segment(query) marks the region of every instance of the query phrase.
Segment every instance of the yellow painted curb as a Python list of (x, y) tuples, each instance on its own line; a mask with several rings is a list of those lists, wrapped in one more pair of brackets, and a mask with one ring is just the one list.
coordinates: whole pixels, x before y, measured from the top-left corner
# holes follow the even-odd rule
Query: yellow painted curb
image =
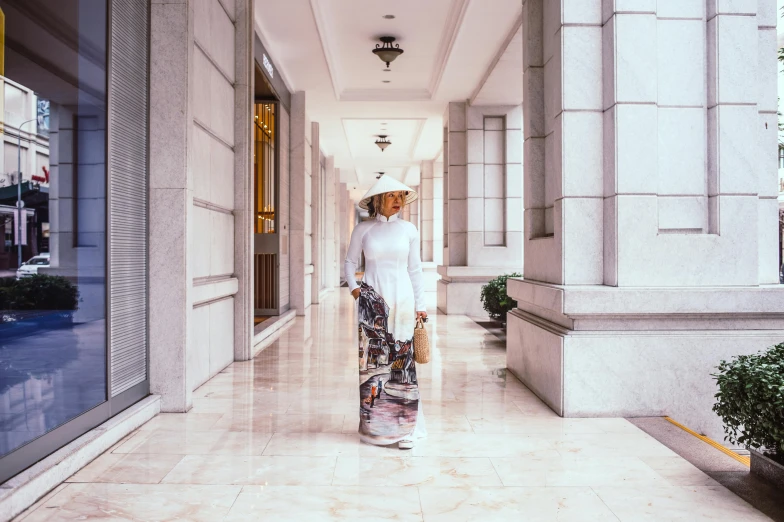
[(666, 420), (690, 434), (696, 437), (725, 454), (747, 466), (750, 466), (750, 458), (742, 456), (732, 451), (709, 438), (699, 434), (669, 417), (665, 417)]

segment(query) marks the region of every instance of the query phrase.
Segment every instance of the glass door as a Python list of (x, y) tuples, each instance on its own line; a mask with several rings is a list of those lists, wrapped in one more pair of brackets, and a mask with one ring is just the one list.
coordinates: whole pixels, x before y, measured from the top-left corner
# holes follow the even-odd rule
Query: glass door
[(255, 211), (254, 232), (254, 312), (258, 325), (265, 317), (279, 314), (278, 268), (279, 264), (279, 240), (276, 208), (277, 198), (277, 103), (273, 102), (260, 102), (255, 104), (254, 125), (254, 207)]

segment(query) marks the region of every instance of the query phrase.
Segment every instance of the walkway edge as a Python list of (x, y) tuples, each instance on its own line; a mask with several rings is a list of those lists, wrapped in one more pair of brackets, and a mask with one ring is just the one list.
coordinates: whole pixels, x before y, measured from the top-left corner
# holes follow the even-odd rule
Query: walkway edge
[(278, 338), (281, 331), (285, 326), (293, 321), (296, 316), (296, 310), (292, 309), (275, 318), (264, 322), (272, 321), (265, 328), (254, 335), (253, 341), (252, 358)]
[(669, 417), (663, 417), (669, 422), (693, 436), (699, 439), (732, 458), (745, 465), (750, 467), (750, 457), (744, 457), (730, 450), (724, 446), (709, 438), (699, 434)]
[(28, 508), (45, 495), (156, 415), (160, 412), (161, 398), (156, 395), (149, 396), (120, 413), (9, 480), (0, 486), (0, 520), (10, 520)]

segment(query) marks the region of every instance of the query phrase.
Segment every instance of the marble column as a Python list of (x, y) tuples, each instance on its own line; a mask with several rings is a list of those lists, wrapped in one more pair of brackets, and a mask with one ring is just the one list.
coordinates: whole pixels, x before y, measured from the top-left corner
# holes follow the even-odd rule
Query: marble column
[(324, 182), (321, 171), (321, 160), (319, 134), (319, 126), (318, 122), (311, 122), (311, 186), (309, 211), (311, 218), (311, 262), (313, 269), (311, 280), (311, 304), (318, 304), (321, 299), (322, 282), (324, 277), (323, 262), (323, 251), (325, 246), (322, 234), (322, 210), (323, 202), (322, 193), (325, 189)]
[[(419, 198), (408, 206), (409, 215), (408, 220), (415, 225), (420, 232), (421, 237), (421, 228), (419, 208), (421, 202)], [(413, 186), (412, 188), (419, 194), (421, 191), (421, 186)]]
[(334, 202), (334, 224), (333, 228), (334, 240), (333, 242), (334, 246), (334, 257), (335, 266), (333, 272), (332, 286), (339, 287), (343, 278), (341, 274), (343, 270), (343, 260), (341, 246), (342, 236), (343, 210), (345, 206), (343, 199), (342, 184), (340, 180), (341, 176), (340, 169), (334, 167), (334, 161), (333, 159), (334, 177), (334, 189), (335, 193)]
[(446, 115), (444, 195), (446, 199), (444, 261), (437, 269), (441, 277), (438, 283), (438, 309), (448, 314), (486, 315), (480, 300), (481, 287), (490, 280), (500, 275), (519, 271), (523, 261), (522, 206), (522, 106), (470, 106), (464, 102), (449, 103)]
[(340, 183), (340, 187), (338, 200), (340, 204), (339, 227), (339, 247), (338, 268), (340, 285), (347, 283), (343, 271), (343, 262), (346, 258), (350, 235), (351, 221), (353, 217), (353, 203), (351, 200), (349, 191), (346, 183)]
[(326, 191), (325, 202), (326, 206), (324, 214), (325, 224), (325, 231), (324, 258), (327, 266), (325, 267), (324, 274), (323, 288), (333, 288), (335, 285), (335, 280), (337, 268), (337, 255), (335, 246), (336, 236), (335, 232), (336, 220), (336, 191), (335, 176), (334, 157), (331, 156), (326, 158), (325, 172), (326, 171), (324, 191)]
[(420, 169), (421, 175), (420, 188), (420, 193), (421, 225), (420, 229), (421, 245), (421, 256), (423, 263), (432, 263), (434, 251), (434, 185), (433, 181), (434, 173), (434, 161), (422, 161)]
[(312, 189), (311, 170), (311, 129), (306, 117), (306, 97), (305, 92), (300, 91), (292, 94), (290, 122), (290, 184), (289, 188), (290, 236), (290, 306), (297, 310), (297, 315), (304, 315), (311, 302), (311, 286), (313, 274), (311, 235), (312, 228), (311, 215), (311, 193)]
[(431, 161), (421, 161), (418, 211), (420, 224), (421, 254), (423, 263), (426, 268), (435, 268), (443, 260), (443, 163)]
[[(433, 163), (432, 206), (432, 245), (431, 266), (432, 270), (436, 270), (437, 266), (443, 263), (444, 245), (444, 211), (445, 207), (444, 202), (444, 174), (445, 170), (443, 161), (436, 161)], [(423, 217), (425, 212), (422, 212)]]
[(761, 350), (784, 337), (784, 290), (777, 283), (776, 90), (776, 0), (745, 2), (690, 1), (658, 3), (642, 0), (567, 3), (527, 0), (523, 2), (525, 173), (525, 279), (509, 280), (508, 291), (519, 305), (508, 317), (507, 367), (561, 416), (670, 416), (701, 433), (722, 441), (722, 423), (711, 411), (716, 386), (711, 374), (722, 359)]
[(234, 299), (234, 361), (244, 361), (252, 358), (252, 341), (254, 332), (253, 271), (254, 245), (253, 178), (252, 174), (253, 148), (253, 77), (254, 69), (253, 48), (254, 26), (253, 10), (254, 2), (250, 0), (235, 0), (235, 109), (234, 134), (235, 138), (234, 171), (234, 215), (235, 219), (234, 244), (234, 274), (237, 280), (238, 291)]
[(161, 410), (167, 412), (186, 412), (192, 407), (192, 391), (187, 376), (188, 346), (191, 337), (190, 326), (193, 311), (191, 251), (189, 240), (194, 215), (192, 170), (188, 168), (192, 112), (190, 101), (190, 80), (192, 76), (193, 18), (191, 1), (173, 4), (151, 4), (150, 98), (150, 261), (149, 305), (150, 323), (150, 392), (162, 397)]

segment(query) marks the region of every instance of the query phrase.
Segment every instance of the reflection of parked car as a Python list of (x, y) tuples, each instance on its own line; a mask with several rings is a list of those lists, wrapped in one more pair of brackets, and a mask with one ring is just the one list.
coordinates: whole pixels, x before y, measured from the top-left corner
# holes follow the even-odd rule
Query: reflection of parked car
[(31, 276), (37, 274), (40, 267), (50, 267), (50, 253), (43, 253), (33, 257), (26, 262), (18, 269), (16, 274), (18, 279)]

